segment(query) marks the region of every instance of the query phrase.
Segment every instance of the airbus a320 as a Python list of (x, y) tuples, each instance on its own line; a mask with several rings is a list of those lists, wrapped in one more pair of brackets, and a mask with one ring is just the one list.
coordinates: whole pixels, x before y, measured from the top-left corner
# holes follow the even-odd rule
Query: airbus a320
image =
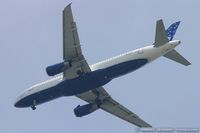
[(35, 110), (37, 105), (42, 104), (61, 97), (68, 96), (75, 96), (89, 103), (85, 105), (78, 105), (74, 110), (74, 112), (77, 117), (81, 117), (90, 114), (98, 109), (102, 109), (118, 117), (139, 127), (151, 127), (151, 125), (144, 121), (138, 116), (134, 113), (113, 99), (106, 91), (103, 86), (108, 83), (112, 80), (116, 78), (124, 75), (134, 71), (144, 66), (158, 58), (162, 56), (177, 62), (184, 65), (190, 65), (190, 62), (189, 62), (177, 52), (174, 48), (182, 42), (179, 40), (173, 40), (176, 31), (180, 23), (180, 21), (173, 23), (166, 31), (162, 20), (158, 20), (156, 24), (155, 40), (153, 44), (148, 46), (131, 51), (111, 58), (97, 63), (89, 66), (82, 53), (77, 30), (76, 24), (72, 17), (71, 4), (64, 8), (63, 15), (63, 62), (53, 65), (47, 67), (46, 71), (49, 76), (54, 76), (60, 74), (60, 75), (53, 78), (44, 82), (37, 84), (31, 87), (26, 91), (19, 96), (15, 102), (14, 106), (19, 108), (30, 107)]

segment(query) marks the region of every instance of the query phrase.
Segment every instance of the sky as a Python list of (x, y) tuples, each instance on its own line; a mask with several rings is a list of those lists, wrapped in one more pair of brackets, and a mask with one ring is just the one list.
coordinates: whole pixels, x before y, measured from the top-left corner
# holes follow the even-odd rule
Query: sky
[(99, 1), (85, 0), (36, 0), (32, 1), (22, 0), (0, 0), (0, 58), (1, 62), (0, 71), (1, 76), (0, 111), (0, 132), (3, 133), (37, 133), (43, 132), (54, 133), (63, 133), (70, 132), (74, 133), (83, 132), (91, 133), (114, 132), (120, 132), (131, 133), (135, 132), (136, 127), (124, 121), (101, 110), (99, 110), (87, 116), (80, 118), (75, 117), (73, 110), (78, 104), (83, 105), (87, 103), (75, 97), (64, 97), (38, 106), (34, 112), (30, 108), (16, 109), (13, 104), (18, 96), (29, 87), (35, 84), (51, 78), (46, 75), (45, 68), (48, 66), (62, 61), (62, 11), (71, 1), (74, 18), (77, 23), (78, 31), (83, 53), (89, 64), (91, 64), (131, 50), (149, 45), (154, 42), (155, 34), (155, 24), (157, 20), (162, 18), (166, 27), (177, 21), (182, 21), (174, 39), (179, 39), (183, 42), (175, 49), (179, 52), (193, 64), (187, 67), (174, 62), (162, 57), (150, 64), (132, 73), (114, 80), (105, 86), (106, 90), (111, 94), (113, 98), (131, 110), (147, 122), (155, 127), (173, 127), (171, 128), (191, 127), (200, 128), (199, 111), (200, 113), (200, 87), (199, 83), (200, 75), (199, 48), (200, 50), (199, 37), (200, 33), (199, 0), (169, 0), (165, 1), (157, 0), (103, 0)]

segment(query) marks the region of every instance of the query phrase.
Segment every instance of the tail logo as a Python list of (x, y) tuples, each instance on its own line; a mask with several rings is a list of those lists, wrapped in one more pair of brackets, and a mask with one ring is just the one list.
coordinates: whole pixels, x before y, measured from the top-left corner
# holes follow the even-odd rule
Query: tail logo
[(177, 22), (176, 22), (170, 25), (170, 26), (166, 31), (168, 38), (170, 41), (174, 39), (173, 38), (180, 23), (180, 21), (179, 21)]

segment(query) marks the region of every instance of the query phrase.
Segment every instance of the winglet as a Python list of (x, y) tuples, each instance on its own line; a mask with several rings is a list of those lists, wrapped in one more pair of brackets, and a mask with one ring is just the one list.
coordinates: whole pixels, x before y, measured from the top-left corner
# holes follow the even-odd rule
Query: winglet
[(158, 47), (163, 45), (167, 43), (168, 42), (170, 41), (168, 40), (164, 25), (162, 19), (161, 19), (157, 21), (156, 26), (156, 27), (155, 42), (154, 43), (155, 47)]

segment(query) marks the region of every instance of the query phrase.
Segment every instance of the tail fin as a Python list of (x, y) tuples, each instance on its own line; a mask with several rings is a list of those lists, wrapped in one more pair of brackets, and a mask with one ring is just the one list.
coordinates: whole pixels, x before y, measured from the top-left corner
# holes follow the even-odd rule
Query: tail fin
[[(180, 23), (180, 21), (174, 23), (170, 25), (168, 29), (165, 32), (165, 29), (162, 19), (160, 20), (158, 20), (156, 24), (156, 33), (155, 38), (154, 47), (159, 47), (163, 45), (172, 40), (173, 40), (173, 38)], [(191, 64), (189, 61), (188, 61), (175, 50), (173, 48), (173, 50), (164, 55), (164, 57), (165, 57), (179, 63), (183, 65), (186, 65), (187, 66)]]
[(160, 20), (158, 20), (156, 25), (156, 29), (155, 44), (154, 42), (155, 47), (158, 47), (163, 45), (169, 41), (173, 40), (174, 34), (175, 36), (176, 30), (177, 30), (180, 23), (180, 21), (174, 23), (170, 25), (168, 29), (165, 31), (165, 29), (162, 19)]
[(164, 55), (164, 57), (165, 57), (179, 63), (186, 66), (190, 65), (192, 64), (188, 61), (175, 50), (173, 50)]
[(180, 21), (176, 22), (170, 25), (168, 29), (166, 31), (168, 37), (170, 41), (173, 40), (174, 34), (175, 36), (176, 30), (177, 30), (180, 23)]
[(155, 40), (154, 45), (155, 47), (159, 47), (167, 43), (168, 41), (169, 43), (169, 40), (166, 33), (164, 25), (162, 19), (160, 20), (158, 20), (156, 24), (156, 29)]

